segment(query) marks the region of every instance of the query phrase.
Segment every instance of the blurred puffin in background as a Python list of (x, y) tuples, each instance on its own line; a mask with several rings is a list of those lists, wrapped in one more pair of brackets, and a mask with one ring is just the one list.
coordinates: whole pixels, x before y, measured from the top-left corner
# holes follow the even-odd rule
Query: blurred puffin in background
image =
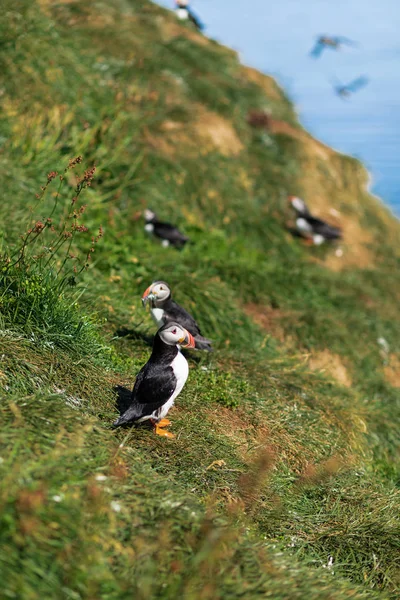
[(342, 238), (342, 232), (340, 228), (331, 225), (320, 219), (313, 216), (303, 200), (295, 196), (289, 196), (289, 202), (296, 213), (295, 228), (296, 233), (309, 241), (315, 245), (322, 245), (324, 242), (337, 240)]
[(164, 428), (171, 424), (165, 417), (179, 394), (185, 385), (189, 371), (188, 364), (185, 358), (179, 350), (179, 347), (195, 348), (195, 341), (190, 333), (176, 322), (169, 322), (159, 329), (154, 339), (152, 354), (147, 362), (138, 373), (131, 396), (131, 405), (113, 424), (114, 428), (125, 424), (141, 423), (148, 420), (152, 422), (156, 434), (166, 437), (176, 437)]
[(315, 45), (310, 53), (312, 57), (317, 58), (321, 56), (322, 52), (326, 49), (339, 50), (343, 45), (352, 46), (356, 46), (357, 44), (351, 40), (345, 37), (339, 36), (327, 36), (323, 35), (323, 36), (318, 37)]
[(144, 308), (149, 302), (151, 314), (158, 327), (170, 322), (177, 322), (187, 330), (194, 337), (196, 349), (212, 351), (211, 341), (201, 335), (200, 328), (194, 319), (185, 309), (175, 302), (172, 298), (171, 290), (167, 283), (163, 281), (156, 281), (147, 288), (142, 297), (142, 301)]
[(191, 21), (197, 30), (201, 31), (204, 29), (204, 25), (202, 23), (198, 18), (192, 11), (189, 5), (189, 0), (175, 0), (176, 9), (175, 10), (177, 17), (181, 20), (187, 20)]
[(342, 84), (338, 81), (333, 82), (334, 92), (342, 99), (347, 99), (351, 97), (351, 95), (364, 87), (368, 84), (369, 80), (366, 76), (363, 75), (353, 80), (347, 84)]
[(180, 232), (177, 227), (169, 223), (159, 221), (155, 213), (149, 209), (145, 209), (144, 214), (146, 224), (144, 228), (148, 233), (151, 233), (162, 240), (162, 246), (167, 247), (170, 245), (181, 248), (190, 240)]

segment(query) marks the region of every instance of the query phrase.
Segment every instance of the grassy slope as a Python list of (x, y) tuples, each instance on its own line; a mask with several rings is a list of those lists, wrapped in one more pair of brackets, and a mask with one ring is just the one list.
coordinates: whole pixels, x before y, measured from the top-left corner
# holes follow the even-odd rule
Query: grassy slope
[[(0, 208), (4, 250), (13, 247), (29, 218), (27, 210), (50, 170), (62, 171), (71, 156), (84, 155), (85, 165), (97, 164), (96, 179), (86, 193), (85, 224), (96, 229), (101, 223), (106, 231), (85, 278), (86, 291), (77, 304), (66, 297), (54, 300), (43, 281), (41, 305), (24, 289), (16, 309), (7, 287), (2, 290), (1, 369), (2, 405), (0, 522), (1, 526), (0, 575), (5, 598), (296, 598), (397, 598), (400, 586), (398, 433), (400, 422), (398, 375), (400, 321), (397, 310), (400, 293), (398, 223), (364, 191), (365, 175), (360, 165), (312, 140), (297, 123), (291, 104), (271, 80), (240, 66), (234, 53), (176, 23), (173, 16), (145, 1), (56, 2), (7, 1), (1, 23), (0, 84), (2, 95), (0, 175), (4, 198)], [(150, 351), (143, 338), (153, 330), (149, 318), (141, 311), (139, 297), (152, 279), (162, 276), (170, 282), (177, 298), (189, 308), (215, 343), (216, 353), (191, 360), (190, 379), (172, 414), (176, 441), (157, 439), (145, 428), (114, 432), (109, 427), (116, 414), (113, 385), (130, 384)], [(340, 211), (346, 234), (343, 259), (335, 258), (330, 250), (306, 248), (284, 231), (286, 194), (306, 194), (322, 215), (330, 204)], [(178, 254), (145, 237), (139, 214), (146, 205), (181, 225), (194, 242)], [(269, 109), (275, 121), (271, 132), (250, 130), (245, 120), (248, 110)], [(309, 371), (307, 359), (318, 365), (322, 355), (339, 364), (346, 387), (326, 373)], [(53, 200), (51, 188), (39, 210), (45, 218)], [(381, 336), (388, 342), (389, 352), (376, 343)], [(75, 183), (70, 175), (63, 202)]]

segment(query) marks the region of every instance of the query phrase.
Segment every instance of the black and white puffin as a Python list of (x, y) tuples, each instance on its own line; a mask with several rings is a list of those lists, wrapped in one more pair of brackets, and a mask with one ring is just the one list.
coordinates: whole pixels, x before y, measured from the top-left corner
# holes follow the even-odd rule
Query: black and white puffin
[(130, 423), (139, 423), (149, 420), (153, 423), (156, 434), (168, 437), (175, 437), (172, 433), (163, 429), (171, 423), (165, 417), (184, 386), (188, 376), (189, 370), (187, 361), (179, 350), (178, 346), (190, 348), (195, 348), (195, 341), (192, 335), (184, 328), (176, 322), (168, 322), (159, 329), (154, 339), (152, 353), (148, 361), (142, 368), (138, 374), (133, 388), (130, 407), (112, 424), (116, 427)]
[(211, 341), (202, 336), (198, 325), (192, 316), (182, 307), (173, 300), (170, 288), (166, 282), (162, 281), (156, 281), (147, 288), (142, 297), (142, 301), (144, 308), (149, 302), (151, 314), (158, 327), (170, 322), (176, 322), (189, 331), (195, 340), (195, 348), (203, 350), (212, 351)]
[(196, 28), (200, 31), (204, 29), (204, 26), (195, 14), (194, 14), (189, 6), (189, 0), (175, 0), (176, 7), (175, 11), (177, 16), (180, 20), (188, 20), (192, 22)]
[(353, 80), (347, 84), (342, 84), (337, 81), (333, 83), (334, 90), (337, 95), (342, 99), (348, 99), (351, 95), (364, 87), (368, 84), (369, 80), (366, 76), (363, 75)]
[(323, 242), (336, 240), (342, 238), (342, 232), (340, 228), (330, 225), (322, 220), (312, 216), (308, 208), (303, 200), (295, 196), (290, 196), (289, 200), (296, 213), (296, 232), (301, 236), (311, 241), (316, 245), (321, 245)]
[(176, 247), (183, 247), (188, 240), (188, 238), (181, 233), (175, 226), (169, 223), (161, 222), (158, 220), (156, 214), (147, 208), (144, 212), (144, 216), (146, 221), (145, 230), (146, 231), (153, 234), (157, 237), (163, 240), (161, 244), (165, 247), (172, 245)]
[(356, 46), (356, 43), (349, 39), (345, 37), (341, 36), (329, 36), (323, 35), (318, 38), (313, 49), (310, 54), (315, 58), (317, 58), (321, 55), (324, 50), (329, 48), (333, 50), (338, 50), (344, 45), (352, 46)]

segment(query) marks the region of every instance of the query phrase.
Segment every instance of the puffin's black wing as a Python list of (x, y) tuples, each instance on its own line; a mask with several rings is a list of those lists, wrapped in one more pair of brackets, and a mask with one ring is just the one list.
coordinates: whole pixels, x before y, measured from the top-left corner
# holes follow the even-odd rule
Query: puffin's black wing
[(313, 49), (311, 50), (310, 55), (315, 58), (318, 58), (322, 53), (325, 47), (325, 44), (318, 40), (315, 45)]
[(345, 86), (347, 90), (353, 92), (357, 91), (365, 86), (366, 86), (369, 81), (367, 77), (365, 76), (360, 76)]
[(322, 236), (326, 239), (337, 239), (342, 237), (342, 231), (338, 228), (331, 225), (317, 218), (313, 217), (307, 217), (307, 222), (311, 225), (313, 234), (318, 234)]
[(197, 335), (201, 335), (200, 329), (195, 320), (187, 311), (173, 300), (169, 300), (164, 304), (163, 308), (168, 321), (175, 321), (189, 331), (194, 337)]
[(178, 245), (181, 244), (185, 244), (189, 239), (181, 233), (175, 226), (169, 223), (157, 222), (153, 222), (154, 228), (154, 234), (158, 237), (162, 239), (167, 240), (172, 244)]
[(143, 417), (148, 416), (161, 407), (170, 399), (176, 387), (177, 382), (172, 367), (164, 364), (157, 365), (149, 361), (141, 370), (136, 379), (132, 393), (132, 404), (114, 423), (115, 427), (131, 422), (137, 421)]
[(193, 12), (187, 7), (188, 16), (190, 21), (194, 24), (196, 28), (200, 31), (204, 29), (204, 25), (203, 24)]

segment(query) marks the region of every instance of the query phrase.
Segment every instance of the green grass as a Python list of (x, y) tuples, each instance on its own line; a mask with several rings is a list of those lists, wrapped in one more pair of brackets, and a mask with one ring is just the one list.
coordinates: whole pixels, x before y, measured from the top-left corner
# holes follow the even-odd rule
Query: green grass
[[(251, 80), (232, 52), (214, 42), (199, 44), (186, 26), (176, 29), (175, 17), (149, 2), (45, 2), (21, 0), (5, 3), (0, 28), (0, 83), (3, 109), (0, 119), (0, 182), (4, 198), (1, 204), (0, 345), (1, 420), (0, 571), (3, 597), (12, 599), (235, 598), (309, 599), (398, 598), (400, 588), (399, 457), (400, 393), (386, 373), (400, 352), (398, 223), (364, 189), (366, 175), (357, 161), (340, 155), (311, 159), (290, 101), (272, 82), (263, 89)], [(162, 277), (170, 283), (176, 299), (191, 311), (215, 346), (214, 354), (191, 354), (189, 380), (171, 415), (175, 440), (158, 439), (145, 427), (114, 431), (110, 426), (117, 415), (115, 385), (130, 387), (150, 351), (146, 341), (154, 331), (149, 315), (140, 306), (140, 296), (152, 280)], [(286, 196), (307, 189), (326, 195), (346, 220), (364, 228), (369, 259), (361, 269), (352, 262), (338, 272), (327, 267), (332, 249), (306, 247), (287, 233)], [(147, 206), (180, 226), (192, 240), (183, 250), (165, 249), (144, 233), (141, 212)], [(204, 134), (210, 112), (242, 142), (243, 151), (231, 154), (199, 135), (199, 119)], [(347, 388), (326, 373), (310, 372), (306, 359), (326, 351), (341, 358), (352, 384)], [(268, 110), (274, 119), (290, 124), (292, 134), (252, 130), (245, 122), (249, 109)], [(47, 224), (34, 243), (23, 245), (39, 221)], [(94, 181), (80, 190), (85, 171), (96, 164)], [(256, 305), (266, 318), (265, 328), (251, 318)], [(89, 231), (74, 230), (74, 211), (86, 205), (77, 222)], [(73, 157), (83, 155), (83, 163), (64, 171)], [(92, 243), (102, 225), (105, 236)], [(346, 238), (344, 262), (352, 242)], [(50, 171), (59, 175), (46, 186)]]

